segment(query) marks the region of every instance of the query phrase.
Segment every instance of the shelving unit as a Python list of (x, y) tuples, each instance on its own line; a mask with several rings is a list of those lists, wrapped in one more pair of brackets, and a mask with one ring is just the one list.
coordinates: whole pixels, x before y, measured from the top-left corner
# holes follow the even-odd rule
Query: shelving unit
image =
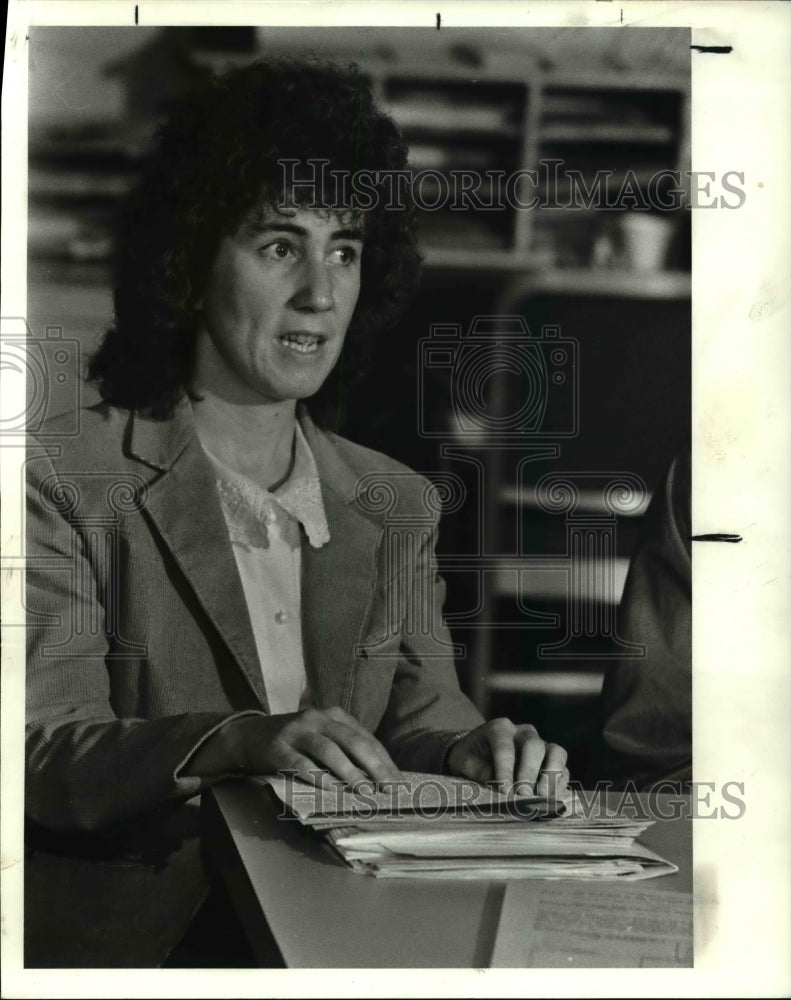
[[(579, 432), (557, 442), (555, 454), (528, 460), (530, 449), (551, 438), (535, 426), (526, 433), (522, 450), (493, 431), (474, 442), (487, 484), (483, 520), (488, 529), (488, 585), (483, 589), (478, 628), (472, 632), (469, 671), (470, 693), (485, 715), (491, 713), (492, 700), (507, 694), (578, 704), (597, 695), (608, 662), (622, 652), (615, 617), (642, 517), (665, 468), (688, 431), (689, 412), (677, 407), (676, 399), (689, 400), (690, 278), (687, 272), (551, 269), (508, 278), (494, 310), (499, 317), (520, 316), (533, 334), (522, 343), (538, 343), (545, 338), (547, 319), (576, 344), (574, 377), (578, 380)], [(515, 412), (530, 387), (515, 374), (516, 368), (490, 380), (482, 409), (499, 416)], [(539, 498), (541, 478), (552, 475), (576, 489), (576, 503), (551, 511)], [(617, 481), (626, 472), (643, 498), (614, 514), (606, 498), (606, 480)], [(563, 415), (552, 404), (551, 374), (549, 370), (544, 426)], [(631, 350), (643, 360), (643, 370), (631, 366), (624, 356)]]
[(64, 267), (64, 281), (69, 281), (68, 265), (75, 262), (105, 264), (111, 252), (112, 227), (118, 204), (133, 183), (143, 144), (128, 130), (115, 126), (104, 128), (90, 127), (67, 132), (57, 131), (31, 137), (29, 149), (28, 182), (29, 215), (28, 228), (28, 251), (32, 261), (47, 261), (51, 267)]
[[(563, 159), (565, 169), (578, 170), (585, 184), (602, 165), (612, 172), (613, 187), (631, 175), (643, 187), (658, 170), (683, 168), (689, 147), (688, 78), (637, 73), (633, 68), (572, 72), (541, 59), (482, 58), (480, 65), (470, 66), (448, 51), (438, 59), (358, 57), (379, 101), (402, 128), (411, 148), (410, 166), (420, 177), (420, 201), (442, 203), (441, 179), (461, 170), (477, 171), (485, 177), (477, 192), (486, 204), (491, 197), (492, 171), (508, 177), (519, 172), (537, 171), (540, 197), (569, 198), (569, 182), (563, 179), (550, 191), (542, 181), (542, 160)], [(56, 261), (105, 259), (108, 252), (110, 223), (115, 205), (131, 183), (147, 132), (154, 126), (137, 115), (106, 127), (31, 137), (30, 170), (31, 255)], [(494, 201), (500, 208), (457, 211), (445, 207), (421, 212), (422, 244), (428, 267), (524, 271), (548, 267), (580, 269), (590, 265), (595, 237), (607, 228), (607, 211), (579, 209), (570, 214), (551, 208), (519, 209), (500, 196)], [(195, 66), (216, 68), (245, 61), (252, 53), (194, 51)], [(143, 54), (133, 58), (143, 68), (152, 61)], [(184, 74), (184, 66), (178, 61), (173, 74)], [(120, 76), (124, 70), (112, 65), (111, 72)], [(142, 103), (131, 97), (130, 108)]]

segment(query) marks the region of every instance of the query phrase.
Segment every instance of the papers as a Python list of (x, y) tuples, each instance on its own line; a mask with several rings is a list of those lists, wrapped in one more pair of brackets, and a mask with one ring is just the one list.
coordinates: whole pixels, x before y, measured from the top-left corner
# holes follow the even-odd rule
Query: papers
[(333, 782), (320, 787), (280, 775), (262, 777), (258, 779), (272, 787), (280, 799), (304, 823), (318, 830), (341, 825), (350, 818), (366, 823), (366, 829), (372, 829), (371, 823), (384, 820), (390, 830), (394, 821), (418, 814), (425, 820), (447, 819), (455, 814), (468, 817), (474, 814), (481, 820), (523, 819), (566, 812), (569, 802), (553, 802), (531, 795), (504, 795), (470, 780), (415, 772), (403, 772), (400, 781), (389, 782), (378, 791), (373, 782), (359, 784), (357, 793), (352, 792), (341, 782)]
[(499, 879), (644, 879), (677, 871), (676, 867), (635, 841), (651, 823), (609, 813), (599, 801), (592, 805), (572, 796), (560, 803), (528, 795), (506, 796), (468, 780), (405, 772), (403, 780), (381, 791), (372, 785), (355, 794), (338, 782), (319, 788), (294, 779), (277, 776), (262, 778), (302, 823), (324, 833), (331, 848), (355, 871), (381, 878)]
[(513, 884), (506, 888), (491, 961), (493, 967), (571, 968), (660, 967), (693, 967), (693, 931), (692, 898), (688, 893), (632, 889), (628, 891), (609, 885), (542, 886)]

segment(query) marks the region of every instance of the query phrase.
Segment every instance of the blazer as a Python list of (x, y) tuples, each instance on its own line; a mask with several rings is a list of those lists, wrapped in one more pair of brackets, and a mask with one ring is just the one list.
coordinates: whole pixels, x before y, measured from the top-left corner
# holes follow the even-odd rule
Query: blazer
[[(26, 813), (41, 827), (58, 830), (92, 830), (198, 794), (211, 781), (179, 775), (179, 769), (198, 744), (234, 713), (268, 710), (248, 611), (209, 463), (196, 434), (189, 402), (183, 399), (170, 419), (161, 422), (103, 404), (81, 411), (80, 433), (66, 436), (67, 423), (56, 418), (31, 442), (27, 458), (28, 632)], [(387, 457), (316, 428), (302, 406), (297, 415), (316, 461), (332, 540), (320, 549), (302, 545), (303, 646), (308, 677), (317, 707), (342, 706), (382, 740), (402, 770), (440, 772), (454, 736), (480, 725), (481, 716), (459, 689), (443, 614), (444, 586), (434, 568), (437, 508), (429, 481)]]
[(624, 639), (645, 645), (645, 657), (618, 660), (606, 674), (601, 697), (602, 751), (595, 778), (611, 780), (617, 788), (632, 782), (638, 787), (647, 787), (661, 779), (683, 781), (691, 780), (692, 730), (691, 520), (690, 515), (691, 477), (690, 454), (688, 450), (676, 456), (661, 488), (657, 490), (645, 517), (645, 524), (629, 569), (619, 613), (619, 632)]
[[(183, 935), (209, 888), (199, 849), (196, 795), (215, 780), (180, 776), (179, 769), (200, 742), (236, 713), (268, 711), (250, 619), (210, 465), (194, 429), (190, 404), (185, 401), (163, 422), (104, 405), (80, 411), (80, 433), (70, 437), (69, 420), (54, 418), (29, 444), (27, 456), (27, 586), (28, 630), (26, 764), (25, 964), (30, 967), (151, 967), (161, 964)], [(379, 737), (402, 769), (439, 772), (454, 736), (480, 724), (481, 716), (459, 689), (442, 614), (444, 587), (433, 566), (438, 504), (428, 481), (386, 457), (316, 428), (302, 407), (297, 415), (316, 461), (332, 540), (320, 549), (302, 545), (302, 626), (306, 670), (317, 707), (342, 706)]]

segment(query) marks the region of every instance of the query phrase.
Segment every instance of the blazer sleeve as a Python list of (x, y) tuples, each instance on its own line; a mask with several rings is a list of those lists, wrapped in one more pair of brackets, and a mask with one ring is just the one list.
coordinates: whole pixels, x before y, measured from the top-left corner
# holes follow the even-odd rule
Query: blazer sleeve
[(108, 651), (106, 604), (84, 535), (69, 516), (69, 482), (60, 481), (50, 458), (37, 458), (27, 463), (26, 558), (27, 653), (26, 686), (26, 815), (38, 825), (55, 830), (94, 830), (145, 812), (170, 801), (193, 796), (213, 780), (178, 776), (178, 770), (199, 746), (230, 717), (228, 712), (185, 713), (150, 719), (117, 717), (113, 709), (111, 690), (105, 659)]
[(656, 495), (646, 516), (646, 526), (631, 563), (618, 616), (621, 638), (646, 646), (644, 658), (623, 658), (606, 675), (601, 698), (603, 753), (597, 775), (620, 784), (630, 780), (640, 787), (660, 778), (688, 776), (691, 765), (692, 733), (691, 617), (690, 488), (690, 457), (688, 452), (674, 460), (662, 489)]
[(455, 740), (484, 721), (482, 716), (460, 689), (451, 649), (451, 637), (443, 618), (446, 584), (437, 572), (435, 551), (437, 520), (425, 538), (413, 562), (401, 576), (407, 612), (401, 625), (400, 650), (388, 706), (377, 733), (401, 769), (429, 773), (444, 773), (447, 753)]

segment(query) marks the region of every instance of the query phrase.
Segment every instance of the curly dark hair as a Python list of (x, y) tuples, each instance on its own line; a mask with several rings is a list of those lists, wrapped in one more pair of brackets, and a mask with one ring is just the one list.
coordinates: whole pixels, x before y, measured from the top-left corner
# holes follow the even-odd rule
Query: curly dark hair
[[(157, 419), (165, 419), (186, 390), (193, 361), (195, 336), (200, 324), (200, 297), (222, 237), (234, 233), (253, 208), (265, 201), (274, 204), (284, 195), (282, 160), (329, 160), (326, 170), (387, 172), (406, 169), (407, 148), (395, 124), (375, 106), (369, 85), (356, 65), (341, 67), (317, 60), (265, 59), (209, 79), (175, 104), (161, 127), (119, 221), (115, 259), (115, 321), (89, 365), (89, 377), (98, 382), (102, 399), (115, 405), (142, 410)], [(339, 364), (311, 402), (311, 413), (323, 423), (335, 422), (345, 392), (367, 367), (375, 334), (395, 323), (417, 287), (420, 259), (416, 246), (414, 205), (395, 211), (380, 188), (373, 207), (366, 212), (360, 293)]]

